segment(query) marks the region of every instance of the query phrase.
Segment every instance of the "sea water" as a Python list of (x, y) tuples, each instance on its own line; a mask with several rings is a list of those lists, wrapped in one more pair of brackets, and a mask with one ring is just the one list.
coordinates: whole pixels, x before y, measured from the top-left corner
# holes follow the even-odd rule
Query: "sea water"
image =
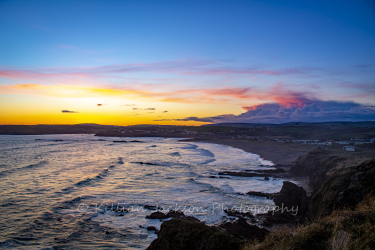
[(273, 163), (262, 159), (258, 156), (235, 148), (208, 143), (182, 142), (177, 139), (165, 138), (132, 138), (98, 137), (90, 135), (1, 135), (0, 140), (0, 247), (5, 248), (12, 247), (26, 249), (76, 248), (81, 249), (105, 248), (144, 249), (158, 236), (152, 231), (148, 231), (146, 227), (153, 226), (159, 229), (162, 221), (144, 218), (155, 211), (144, 207), (151, 206), (165, 212), (171, 210), (180, 210), (189, 216), (193, 216), (209, 225), (219, 224), (227, 216), (224, 209), (240, 209), (258, 213), (275, 204), (271, 200), (244, 195), (247, 191), (278, 192), (282, 185), (282, 179), (272, 179), (267, 181), (259, 177), (234, 177), (217, 175), (221, 171), (234, 171), (264, 169), (271, 168)]

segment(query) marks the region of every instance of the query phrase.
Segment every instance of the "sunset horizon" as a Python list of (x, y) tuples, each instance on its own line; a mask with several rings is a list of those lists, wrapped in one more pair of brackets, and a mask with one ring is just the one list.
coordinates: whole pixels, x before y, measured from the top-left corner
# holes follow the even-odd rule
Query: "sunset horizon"
[(165, 1), (151, 2), (113, 1), (109, 4), (98, 1), (59, 2), (55, 1), (3, 1), (1, 5), (0, 27), (2, 39), (0, 47), (0, 124), (67, 124), (90, 123), (118, 125), (153, 124), (168, 125), (198, 125), (227, 122), (271, 123), (375, 120), (375, 31), (374, 5), (369, 2), (312, 3), (302, 2), (291, 5), (282, 1), (189, 2), (189, 4)]
[(0, 249), (130, 249), (164, 250), (345, 249), (375, 249), (375, 0), (188, 0), (0, 0)]

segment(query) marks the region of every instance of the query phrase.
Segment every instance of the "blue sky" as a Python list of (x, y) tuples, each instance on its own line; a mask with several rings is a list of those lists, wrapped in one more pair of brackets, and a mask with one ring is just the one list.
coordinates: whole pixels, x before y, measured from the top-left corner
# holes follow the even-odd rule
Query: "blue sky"
[[(196, 104), (201, 98), (196, 92), (211, 95), (199, 105), (206, 108), (205, 117), (213, 117), (219, 114), (215, 106), (230, 114), (239, 115), (244, 111), (243, 107), (275, 102), (284, 105), (273, 89), (279, 89), (278, 93), (302, 96), (310, 100), (352, 102), (370, 106), (375, 104), (375, 3), (371, 1), (105, 1), (37, 1), (2, 0), (0, 4), (0, 87), (7, 100), (0, 103), (4, 107), (20, 111), (16, 104), (22, 95), (32, 100), (43, 97), (50, 98), (52, 93), (42, 93), (41, 87), (61, 89), (63, 85), (71, 91), (71, 87), (111, 89), (143, 92), (141, 96), (125, 96), (126, 101), (130, 100), (163, 106), (166, 101), (171, 105), (189, 102)], [(253, 93), (247, 96), (231, 94), (224, 96), (223, 92), (233, 93), (227, 88)], [(187, 105), (186, 117), (193, 116), (197, 106)], [(184, 119), (183, 114), (176, 112), (172, 118), (165, 118), (180, 124), (177, 119)], [(110, 98), (101, 93), (101, 98), (111, 104)], [(62, 102), (55, 93), (56, 102)], [(173, 90), (177, 98), (171, 98)], [(25, 91), (29, 85), (35, 86)], [(66, 106), (74, 106), (74, 101)], [(11, 120), (9, 115), (3, 119)]]

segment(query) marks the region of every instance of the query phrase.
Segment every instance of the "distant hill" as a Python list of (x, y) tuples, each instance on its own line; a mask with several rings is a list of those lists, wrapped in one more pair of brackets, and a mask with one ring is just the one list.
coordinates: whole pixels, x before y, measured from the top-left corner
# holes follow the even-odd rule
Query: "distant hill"
[(152, 125), (119, 126), (90, 124), (64, 125), (0, 125), (0, 134), (17, 135), (67, 134), (94, 134), (98, 136), (131, 137), (166, 137), (189, 138), (225, 138), (240, 139), (263, 140), (318, 140), (322, 141), (333, 140), (340, 140), (363, 139), (370, 140), (375, 137), (375, 122), (370, 121), (368, 122), (334, 122), (312, 123), (304, 123), (300, 122), (296, 123), (274, 124), (240, 123), (225, 123), (197, 126)]
[(98, 132), (107, 130), (116, 126), (112, 126), (93, 124), (78, 124), (76, 125), (0, 125), (0, 134), (15, 135), (31, 135), (54, 134), (95, 134)]

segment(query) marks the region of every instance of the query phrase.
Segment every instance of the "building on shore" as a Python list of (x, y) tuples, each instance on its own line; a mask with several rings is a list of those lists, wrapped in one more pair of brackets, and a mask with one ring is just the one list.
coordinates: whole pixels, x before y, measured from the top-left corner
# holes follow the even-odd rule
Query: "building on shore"
[(349, 151), (354, 152), (355, 150), (355, 146), (344, 146), (343, 149), (345, 151)]

